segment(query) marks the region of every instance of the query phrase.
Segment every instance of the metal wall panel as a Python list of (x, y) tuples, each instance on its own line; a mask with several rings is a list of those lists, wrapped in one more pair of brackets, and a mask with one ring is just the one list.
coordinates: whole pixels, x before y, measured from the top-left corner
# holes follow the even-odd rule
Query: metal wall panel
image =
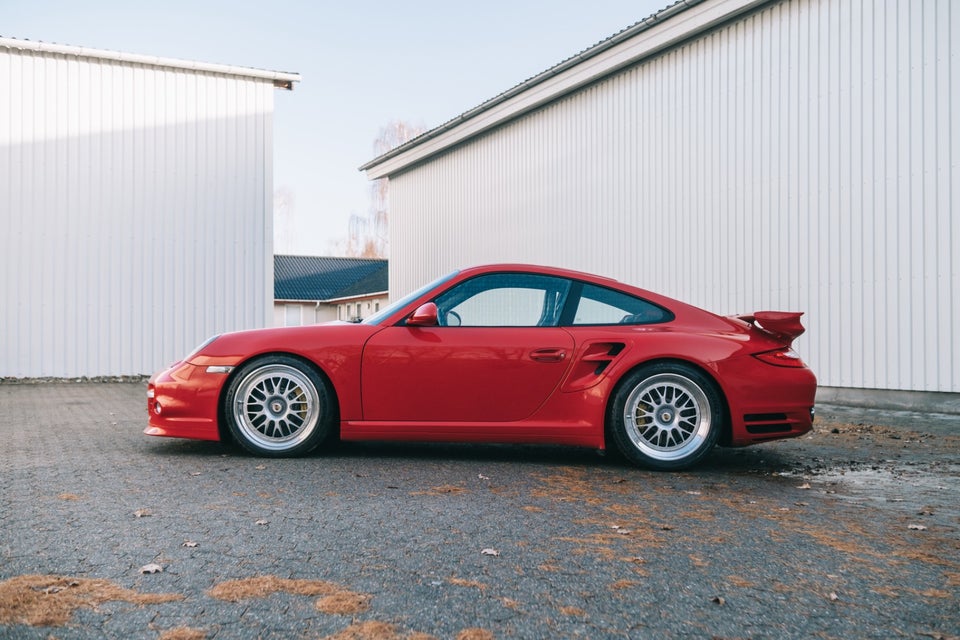
[(804, 310), (808, 332), (796, 344), (825, 386), (960, 392), (960, 268), (960, 162), (960, 6), (950, 0), (793, 0), (765, 5), (760, 10), (562, 99), (391, 178), (391, 294), (394, 299), (445, 271), (477, 263), (512, 261), (556, 264), (613, 276), (725, 314), (766, 309)]
[(272, 81), (44, 52), (0, 48), (0, 339), (0, 377), (132, 375), (150, 373), (188, 353), (198, 343), (216, 332), (267, 325), (272, 310)]

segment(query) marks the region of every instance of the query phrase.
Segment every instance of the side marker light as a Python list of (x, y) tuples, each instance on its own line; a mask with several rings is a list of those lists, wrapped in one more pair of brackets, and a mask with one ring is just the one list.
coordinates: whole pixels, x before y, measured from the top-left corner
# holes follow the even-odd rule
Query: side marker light
[(215, 365), (211, 365), (206, 368), (206, 373), (213, 374), (228, 374), (232, 371), (234, 367), (230, 366)]

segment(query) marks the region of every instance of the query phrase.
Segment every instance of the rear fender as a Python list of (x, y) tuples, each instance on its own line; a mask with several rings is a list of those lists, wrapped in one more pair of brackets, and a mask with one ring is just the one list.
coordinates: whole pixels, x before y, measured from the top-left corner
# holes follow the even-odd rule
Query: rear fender
[(607, 395), (607, 406), (604, 412), (604, 434), (608, 449), (612, 440), (610, 413), (613, 400), (620, 386), (624, 384), (630, 373), (642, 367), (654, 364), (679, 364), (694, 368), (698, 370), (714, 383), (721, 401), (723, 414), (721, 418), (722, 429), (719, 436), (718, 443), (722, 446), (728, 445), (732, 438), (732, 430), (731, 411), (726, 391), (719, 381), (715, 370), (700, 363), (680, 358), (657, 358), (635, 363), (621, 374)]

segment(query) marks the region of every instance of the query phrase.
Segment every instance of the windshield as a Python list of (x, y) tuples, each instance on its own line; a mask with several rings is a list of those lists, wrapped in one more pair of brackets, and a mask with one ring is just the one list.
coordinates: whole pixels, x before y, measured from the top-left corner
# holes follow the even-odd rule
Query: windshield
[(454, 277), (460, 271), (454, 271), (429, 283), (382, 309), (378, 312), (364, 320), (363, 324), (377, 325), (401, 308), (429, 291)]

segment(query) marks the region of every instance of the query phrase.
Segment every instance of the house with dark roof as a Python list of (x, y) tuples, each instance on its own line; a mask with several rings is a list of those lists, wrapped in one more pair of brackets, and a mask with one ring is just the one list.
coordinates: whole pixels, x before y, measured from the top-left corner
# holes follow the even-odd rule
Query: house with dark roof
[(295, 326), (336, 320), (358, 321), (378, 311), (388, 301), (388, 260), (373, 259), (283, 255), (274, 255), (274, 326)]

